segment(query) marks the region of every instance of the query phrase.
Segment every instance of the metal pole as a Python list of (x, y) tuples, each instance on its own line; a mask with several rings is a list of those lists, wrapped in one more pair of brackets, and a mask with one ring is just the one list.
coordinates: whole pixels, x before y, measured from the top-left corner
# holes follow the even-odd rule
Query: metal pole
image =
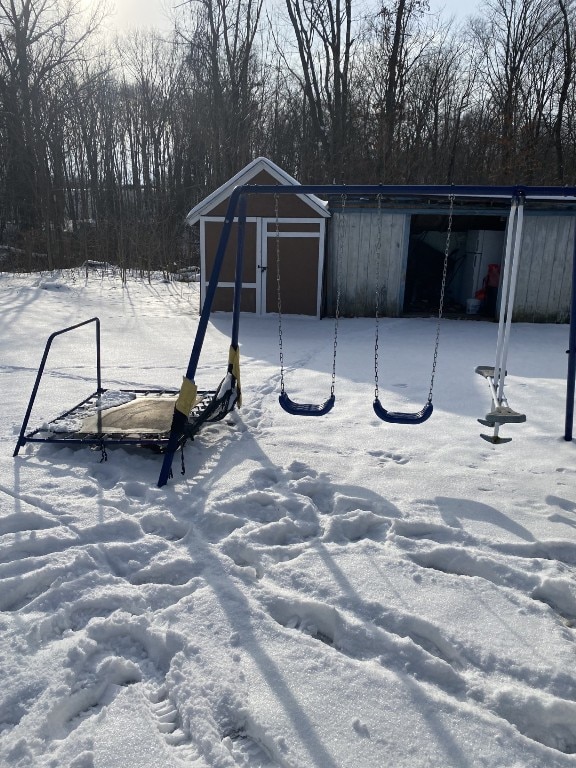
[(498, 399), (500, 403), (503, 396), (506, 373), (507, 357), (509, 346), (512, 319), (517, 279), (520, 254), (523, 225), (523, 202), (520, 198), (517, 214), (517, 219), (513, 252), (513, 258), (511, 268), (510, 283), (506, 305), (506, 316), (505, 329), (500, 361), (499, 362), (499, 370), (496, 372), (498, 376)]
[(32, 392), (13, 455), (14, 457), (18, 455), (20, 448), (24, 446), (26, 442), (25, 434), (42, 377), (53, 340), (58, 336), (93, 322), (96, 324), (96, 356), (97, 394), (101, 394), (102, 390), (101, 385), (101, 367), (100, 344), (100, 321), (98, 317), (94, 317), (87, 320), (73, 325), (51, 334), (47, 341), (41, 362), (33, 388)]
[(239, 200), (237, 249), (234, 296), (233, 305), (233, 322), (231, 338), (231, 345), (234, 349), (238, 349), (240, 312), (241, 308), (241, 299), (243, 276), (243, 262), (246, 220), (247, 197), (243, 194)]
[(455, 198), (464, 197), (497, 199), (508, 200), (514, 197), (522, 196), (526, 199), (545, 199), (554, 198), (559, 201), (572, 202), (576, 194), (576, 187), (512, 186), (441, 185), (299, 185), (267, 185), (249, 184), (236, 187), (230, 199), (231, 204), (235, 194), (237, 199), (239, 194), (283, 194), (337, 196), (345, 195), (349, 198), (355, 195), (380, 195), (384, 198), (391, 197), (408, 199), (420, 196), (425, 198), (434, 197), (449, 198), (453, 195)]
[[(502, 358), (507, 310), (514, 249), (515, 234), (517, 226), (517, 201), (515, 198), (512, 203), (511, 209), (509, 217), (504, 260), (504, 265), (499, 314), (499, 322), (494, 372), (494, 381), (497, 388), (501, 376)], [(495, 407), (499, 404), (495, 399), (494, 405)]]
[(241, 188), (236, 188), (230, 198), (210, 279), (189, 362), (186, 374), (186, 379), (193, 380), (195, 375), (211, 312), (220, 274), (234, 219)]
[[(204, 341), (221, 270), (233, 223), (241, 187), (237, 187), (232, 193), (229, 202), (209, 283), (185, 377), (189, 382), (193, 382)], [(157, 485), (162, 488), (167, 483), (170, 476), (173, 459), (177, 450), (187, 422), (187, 417), (175, 407), (173, 415), (170, 434)]]
[(570, 318), (569, 345), (568, 352), (567, 391), (565, 423), (565, 430), (564, 439), (571, 442), (573, 435), (574, 403), (575, 397), (576, 369), (576, 219), (575, 224), (572, 273), (572, 284)]

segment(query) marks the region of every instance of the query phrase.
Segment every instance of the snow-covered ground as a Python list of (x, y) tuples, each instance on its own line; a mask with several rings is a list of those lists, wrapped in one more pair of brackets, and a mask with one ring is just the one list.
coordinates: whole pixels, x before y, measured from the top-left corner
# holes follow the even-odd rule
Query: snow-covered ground
[[(117, 448), (102, 463), (100, 451), (28, 444), (15, 460), (12, 454), (47, 337), (54, 331), (97, 314), (101, 318), (104, 387), (179, 387), (197, 326), (198, 285), (101, 278), (70, 274), (48, 277), (0, 276), (0, 766), (4, 768), (233, 768), (347, 768), (550, 767), (576, 765), (576, 444), (563, 441), (567, 326), (514, 325), (509, 363), (509, 403), (527, 414), (527, 423), (501, 429), (513, 442), (498, 447), (482, 440), (476, 418), (489, 411), (488, 387), (473, 369), (493, 362), (497, 325), (487, 322), (443, 321), (432, 419), (418, 427), (380, 423), (373, 414), (374, 323), (367, 319), (345, 319), (340, 322), (335, 410), (323, 418), (291, 417), (280, 409), (276, 318), (241, 318), (243, 408), (221, 424), (207, 427), (185, 451), (185, 476), (177, 458), (172, 482), (158, 489), (159, 455)], [(383, 405), (395, 410), (420, 408), (427, 396), (434, 343), (435, 319), (383, 319), (380, 329), (380, 386)], [(298, 401), (321, 401), (329, 395), (333, 322), (286, 317), (283, 329), (287, 392)], [(31, 426), (60, 413), (94, 390), (93, 325), (56, 339)], [(226, 370), (230, 317), (219, 314), (210, 325), (197, 379), (199, 387), (214, 388)]]

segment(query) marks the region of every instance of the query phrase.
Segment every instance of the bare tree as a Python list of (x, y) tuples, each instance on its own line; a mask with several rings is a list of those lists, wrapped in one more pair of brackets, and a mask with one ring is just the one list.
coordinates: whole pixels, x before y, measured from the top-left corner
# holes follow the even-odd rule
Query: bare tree
[(300, 83), (309, 112), (313, 133), (313, 141), (321, 147), (326, 159), (325, 172), (332, 178), (341, 179), (346, 172), (349, 158), (348, 147), (351, 137), (350, 104), (351, 96), (350, 71), (354, 40), (352, 36), (352, 0), (286, 0), (286, 6), (296, 41), (300, 66), (298, 71), (286, 57), (285, 62)]
[(559, 183), (564, 183), (565, 177), (565, 158), (563, 128), (565, 113), (574, 72), (574, 48), (572, 30), (574, 22), (570, 0), (557, 0), (560, 17), (562, 64), (562, 74), (560, 81), (556, 111), (553, 124), (553, 133), (556, 158), (557, 179)]
[(488, 16), (474, 20), (472, 29), (483, 50), (483, 73), (490, 98), (498, 113), (500, 126), (498, 139), (500, 147), (499, 167), (504, 181), (513, 180), (517, 172), (516, 162), (520, 124), (520, 113), (523, 80), (527, 78), (531, 57), (556, 23), (556, 0), (487, 0), (486, 5)]
[(470, 106), (470, 101), (474, 85), (474, 69), (466, 63), (466, 40), (449, 25), (445, 27), (438, 27), (431, 41), (417, 57), (407, 79), (404, 92), (403, 124), (400, 129), (402, 143), (400, 156), (405, 175), (404, 180), (411, 182), (452, 182), (454, 178), (462, 120)]
[(426, 32), (422, 23), (428, 7), (428, 0), (383, 0), (370, 28), (370, 42), (368, 50), (369, 74), (373, 84), (374, 104), (378, 128), (377, 173), (379, 180), (391, 179), (398, 171), (392, 159), (399, 156), (398, 131), (403, 122), (403, 112), (406, 106), (405, 91), (410, 73), (423, 53), (434, 39), (434, 35)]
[(0, 0), (0, 96), (7, 155), (4, 179), (4, 215), (24, 230), (40, 230), (40, 224), (44, 224), (44, 246), (48, 254), (49, 264), (63, 224), (62, 165), (63, 160), (62, 141), (64, 133), (62, 124), (66, 107), (61, 88), (65, 70), (83, 56), (83, 47), (93, 32), (99, 11), (86, 20), (79, 2), (75, 0)]
[(188, 61), (191, 77), (200, 95), (204, 98), (204, 115), (214, 168), (214, 176), (220, 183), (250, 159), (254, 133), (257, 128), (263, 86), (258, 45), (258, 35), (263, 4), (263, 0), (192, 0), (188, 5), (190, 14), (178, 28), (181, 37), (188, 47)]

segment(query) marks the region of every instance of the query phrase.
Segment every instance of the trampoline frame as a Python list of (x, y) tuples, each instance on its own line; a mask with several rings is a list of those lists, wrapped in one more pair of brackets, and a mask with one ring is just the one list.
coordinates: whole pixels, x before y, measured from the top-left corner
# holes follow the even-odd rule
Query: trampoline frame
[[(102, 387), (101, 361), (100, 322), (99, 317), (93, 317), (87, 320), (54, 332), (47, 341), (15, 449), (13, 455), (17, 456), (21, 448), (28, 443), (47, 443), (98, 447), (102, 449), (112, 445), (147, 447), (161, 451), (167, 446), (170, 436), (170, 424), (165, 431), (146, 433), (145, 429), (132, 433), (84, 432), (73, 430), (50, 431), (50, 427), (75, 416), (85, 418), (114, 407), (100, 409), (98, 406), (103, 394), (114, 392), (134, 396), (134, 398), (151, 396), (155, 397), (168, 396), (177, 397), (179, 389), (126, 389), (110, 390)], [(90, 395), (46, 424), (27, 432), (28, 427), (52, 343), (56, 337), (91, 323), (95, 323), (96, 359), (96, 390)], [(189, 421), (186, 432), (181, 438), (181, 443), (193, 438), (202, 425), (202, 421)], [(202, 398), (215, 396), (215, 391), (203, 390), (197, 393)]]

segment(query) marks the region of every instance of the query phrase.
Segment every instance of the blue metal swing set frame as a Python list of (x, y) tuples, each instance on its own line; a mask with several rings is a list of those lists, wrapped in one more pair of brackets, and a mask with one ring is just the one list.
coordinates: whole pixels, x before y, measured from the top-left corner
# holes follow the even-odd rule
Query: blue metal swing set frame
[[(232, 322), (228, 375), (232, 377), (233, 385), (238, 387), (238, 397), (234, 397), (230, 410), (239, 403), (239, 329), (243, 258), (247, 200), (250, 195), (318, 195), (329, 199), (336, 196), (359, 197), (369, 196), (397, 200), (422, 199), (444, 200), (466, 198), (512, 200), (521, 196), (527, 200), (552, 200), (556, 203), (566, 202), (573, 205), (576, 201), (576, 188), (543, 186), (411, 185), (243, 185), (235, 188), (230, 196), (212, 270), (187, 368), (180, 390), (131, 390), (136, 394), (179, 394), (180, 399), (191, 386), (196, 393), (195, 377), (233, 224), (237, 222), (238, 230)], [(192, 438), (205, 421), (201, 418), (194, 420), (176, 404), (169, 433), (159, 436), (140, 438), (121, 438), (97, 434), (67, 439), (67, 443), (87, 444), (104, 448), (111, 444), (154, 445), (165, 453), (157, 485), (162, 487), (169, 481), (174, 455), (186, 439)], [(27, 442), (62, 442), (62, 437), (46, 435), (40, 430), (26, 432), (50, 347), (54, 337), (93, 322), (96, 326), (97, 363), (96, 393), (58, 418), (62, 419), (95, 400), (106, 391), (102, 388), (100, 364), (100, 321), (94, 317), (84, 322), (56, 332), (49, 338), (14, 452), (14, 457)], [(576, 382), (576, 236), (575, 232), (573, 260), (565, 423), (564, 440), (572, 441)], [(432, 413), (432, 404), (430, 400), (419, 413), (409, 414), (387, 411), (380, 404), (379, 418), (396, 423), (422, 423)], [(294, 408), (283, 406), (289, 412), (310, 415), (322, 415), (330, 410), (333, 404), (333, 396), (329, 397), (330, 407), (297, 404), (284, 395)], [(216, 395), (217, 390), (197, 392), (208, 400)]]

